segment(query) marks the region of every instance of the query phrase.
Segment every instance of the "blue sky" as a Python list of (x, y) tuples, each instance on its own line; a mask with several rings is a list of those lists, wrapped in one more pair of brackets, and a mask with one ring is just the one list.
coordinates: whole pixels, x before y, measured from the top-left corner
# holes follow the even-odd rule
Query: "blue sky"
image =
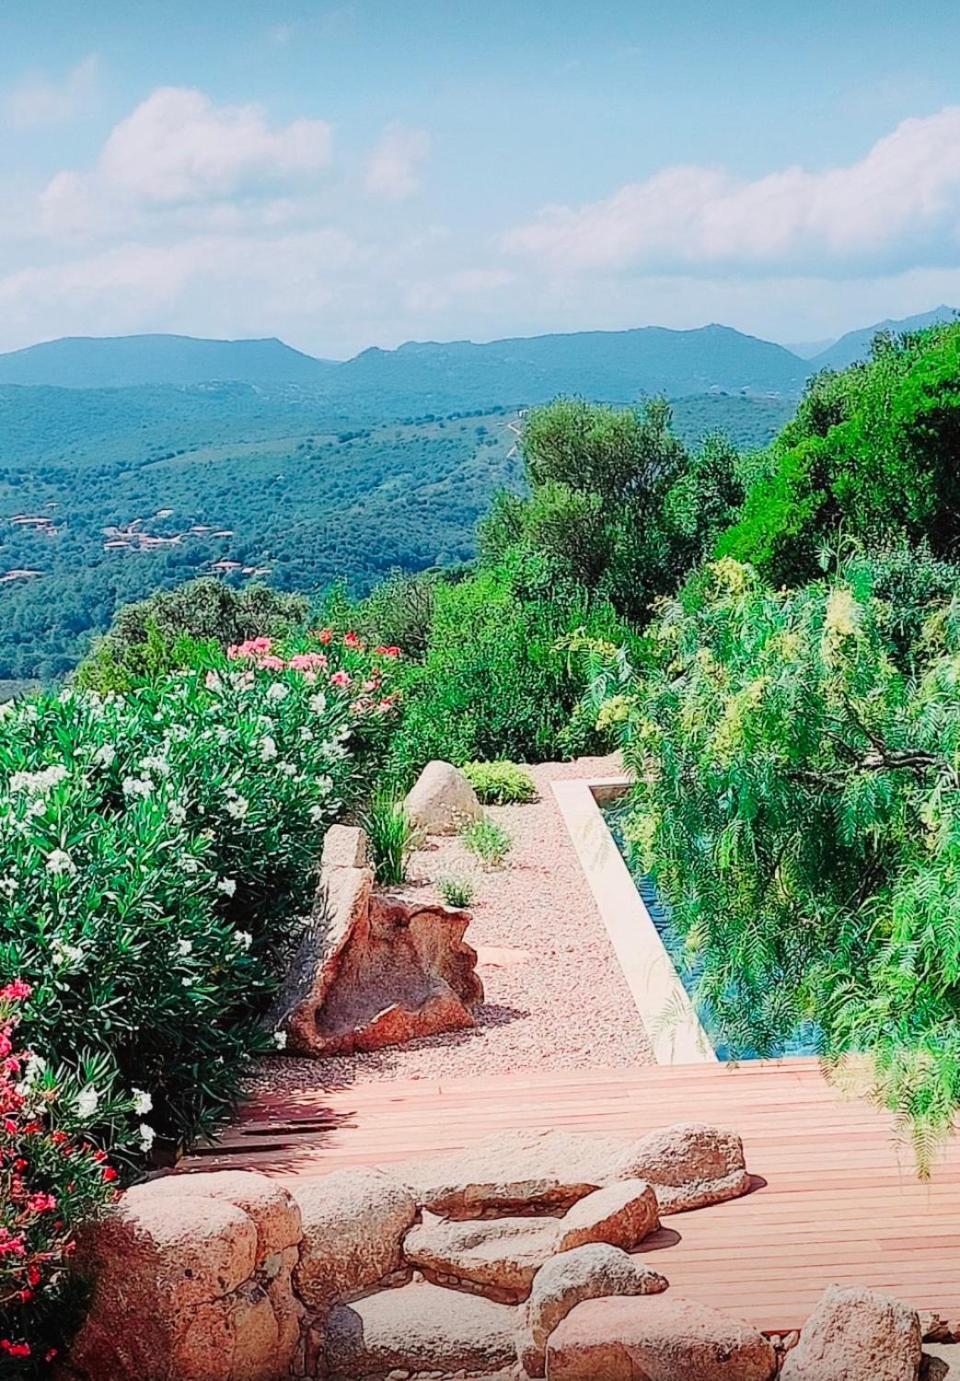
[(897, 0), (723, 0), (571, 3), (567, 0), (377, 0), (166, 3), (6, 0), (0, 12), (0, 174), (5, 190), (0, 228), (0, 350), (59, 335), (164, 330), (213, 335), (276, 335), (320, 355), (343, 356), (369, 344), (656, 324), (686, 327), (717, 320), (781, 340), (819, 339), (877, 319), (960, 301), (960, 5), (928, 0), (919, 9)]

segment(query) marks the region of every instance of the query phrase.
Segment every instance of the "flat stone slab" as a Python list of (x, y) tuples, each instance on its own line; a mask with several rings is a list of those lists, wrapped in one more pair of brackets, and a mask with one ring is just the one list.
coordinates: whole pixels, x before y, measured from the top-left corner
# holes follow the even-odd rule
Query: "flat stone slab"
[(327, 1319), (325, 1353), (330, 1381), (400, 1370), (413, 1373), (474, 1371), (487, 1374), (508, 1370), (516, 1359), (514, 1338), (517, 1310), (481, 1297), (436, 1287), (424, 1281), (378, 1292), (347, 1305), (334, 1306)]

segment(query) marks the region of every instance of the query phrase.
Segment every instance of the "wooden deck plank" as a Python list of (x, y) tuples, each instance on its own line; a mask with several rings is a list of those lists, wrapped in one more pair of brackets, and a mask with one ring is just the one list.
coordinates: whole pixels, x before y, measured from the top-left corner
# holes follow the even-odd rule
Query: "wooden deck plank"
[(740, 1201), (666, 1219), (663, 1230), (642, 1249), (678, 1292), (734, 1313), (771, 1332), (800, 1327), (828, 1282), (857, 1283), (893, 1292), (918, 1307), (960, 1321), (960, 1141), (949, 1144), (926, 1184), (917, 1179), (911, 1149), (896, 1139), (889, 1117), (862, 1101), (845, 1099), (825, 1081), (815, 1061), (800, 1060), (579, 1071), (520, 1071), (489, 1078), (366, 1084), (326, 1090), (319, 1088), (255, 1099), (216, 1146), (189, 1159), (184, 1170), (251, 1167), (280, 1178), (366, 1164), (385, 1164), (463, 1148), (496, 1131), (547, 1126), (636, 1136), (672, 1121), (703, 1121), (734, 1127), (743, 1137), (749, 1167), (759, 1182), (755, 1191)]

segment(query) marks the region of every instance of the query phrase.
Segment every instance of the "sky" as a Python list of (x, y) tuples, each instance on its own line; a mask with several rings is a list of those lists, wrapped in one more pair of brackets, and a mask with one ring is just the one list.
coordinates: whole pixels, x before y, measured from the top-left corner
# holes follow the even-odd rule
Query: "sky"
[(64, 335), (169, 331), (216, 337), (277, 336), (310, 353), (340, 359), (371, 345), (658, 325), (686, 328), (716, 321), (787, 343), (827, 339), (852, 328), (960, 301), (960, 7), (955, 0), (789, 0), (190, 0), (2, 1), (0, 21), (0, 351)]

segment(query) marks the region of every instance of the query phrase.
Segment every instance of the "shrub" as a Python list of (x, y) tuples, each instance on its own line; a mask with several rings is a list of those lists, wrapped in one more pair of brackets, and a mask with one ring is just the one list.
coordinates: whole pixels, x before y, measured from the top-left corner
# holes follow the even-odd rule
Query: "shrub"
[(960, 533), (960, 323), (936, 327), (898, 341), (882, 337), (871, 361), (838, 374), (826, 373), (813, 380), (796, 416), (771, 446), (737, 523), (719, 540), (717, 552), (750, 563), (775, 583), (793, 584), (818, 576), (820, 550), (835, 541), (837, 532), (871, 545), (905, 535), (912, 543), (926, 539), (937, 557), (952, 552)]
[(39, 1056), (76, 1074), (90, 1057), (99, 1063), (89, 1132), (133, 1162), (142, 1152), (138, 1121), (112, 1115), (110, 1099), (144, 1089), (153, 1099), (152, 1127), (160, 1141), (180, 1146), (209, 1131), (229, 1112), (253, 1056), (271, 1045), (259, 1022), (300, 915), (308, 909), (323, 830), (356, 787), (357, 753), (374, 752), (392, 703), (380, 683), (389, 670), (354, 643), (310, 652), (257, 640), (235, 647), (219, 668), (169, 675), (122, 696), (70, 690), (4, 706), (0, 732), (0, 981), (22, 976), (34, 990), (23, 1011), (23, 1032)]
[(749, 568), (725, 558), (663, 610), (651, 641), (662, 650), (624, 692), (620, 675), (612, 676), (627, 763), (637, 779), (624, 827), (639, 870), (653, 872), (700, 979), (700, 988), (734, 1050), (774, 1053), (800, 1020), (815, 1022), (828, 1061), (856, 1051), (872, 1055), (872, 1090), (912, 1128), (921, 1165), (927, 1165), (936, 1137), (950, 1129), (960, 1098), (960, 786), (956, 767), (960, 750), (960, 600), (935, 602), (911, 657), (903, 658), (891, 635), (891, 606), (873, 592), (883, 576), (882, 563), (854, 562), (836, 577), (794, 592), (773, 590)]
[(449, 876), (438, 880), (437, 887), (446, 905), (460, 910), (469, 907), (474, 899), (475, 889), (473, 882), (469, 879), (464, 877)]
[(598, 636), (629, 637), (610, 607), (569, 586), (553, 587), (541, 561), (518, 557), (500, 566), (485, 569), (456, 585), (438, 587), (427, 655), (421, 665), (408, 665), (403, 675), (404, 711), (402, 724), (391, 746), (391, 771), (400, 783), (409, 783), (429, 759), (439, 758), (460, 765), (471, 761), (504, 758), (537, 762), (556, 756), (558, 735), (567, 723), (586, 685), (581, 668), (558, 650), (559, 641), (581, 626)]
[(502, 827), (488, 817), (484, 816), (465, 827), (461, 837), (466, 848), (480, 859), (486, 868), (495, 869), (502, 867), (512, 843), (509, 833)]
[(112, 626), (75, 672), (75, 682), (83, 688), (106, 692), (127, 690), (146, 680), (215, 655), (216, 650), (260, 636), (288, 636), (306, 621), (310, 603), (301, 596), (279, 593), (258, 582), (237, 590), (214, 577), (202, 577), (171, 591), (160, 592), (143, 601), (122, 607)]
[(401, 801), (390, 795), (375, 796), (363, 819), (364, 826), (369, 836), (377, 881), (385, 885), (398, 885), (405, 882), (409, 858), (415, 846), (415, 829)]
[(86, 1141), (83, 1091), (68, 1080), (61, 1082), (32, 1055), (15, 1047), (20, 1005), (32, 995), (29, 986), (17, 980), (0, 990), (0, 1377), (23, 1378), (48, 1372), (62, 1352), (81, 1305), (77, 1282), (68, 1273), (77, 1227), (98, 1217), (114, 1198), (117, 1173), (100, 1151)]
[(528, 803), (537, 800), (537, 792), (533, 779), (527, 771), (513, 762), (500, 760), (492, 762), (467, 762), (462, 770), (474, 788), (482, 804)]

